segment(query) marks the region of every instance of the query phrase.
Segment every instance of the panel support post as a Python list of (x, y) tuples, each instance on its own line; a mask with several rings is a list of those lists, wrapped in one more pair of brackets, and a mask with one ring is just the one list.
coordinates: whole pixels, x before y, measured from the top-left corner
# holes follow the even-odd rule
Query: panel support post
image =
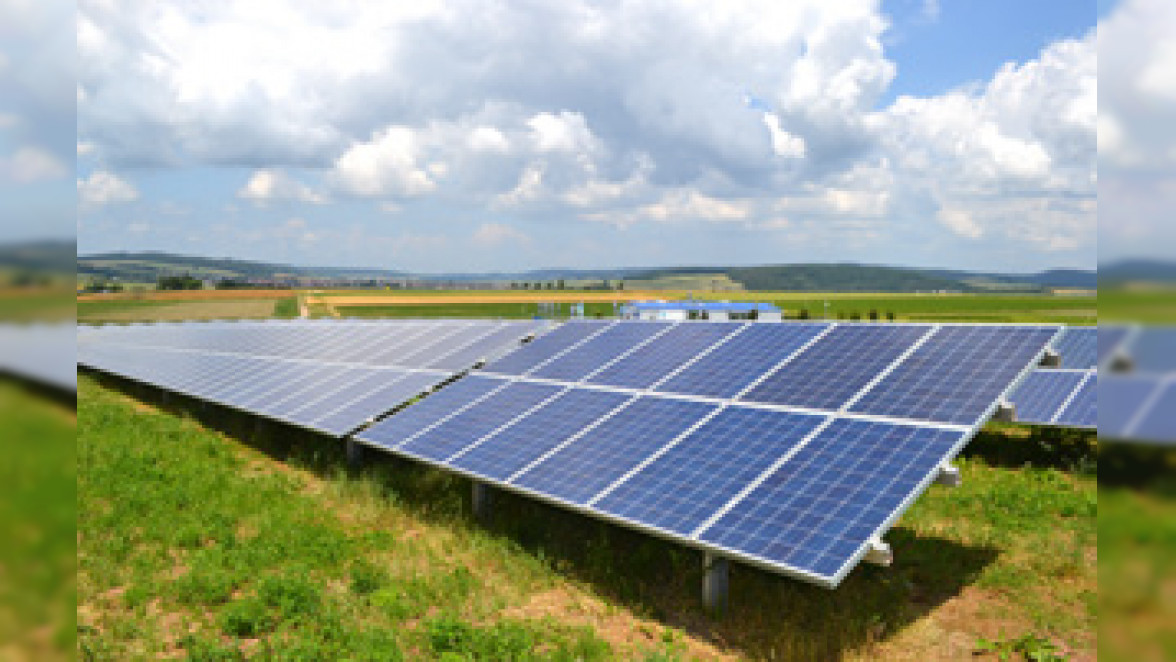
[(346, 439), (346, 461), (349, 468), (355, 470), (363, 467), (365, 463), (365, 447), (353, 439)]
[(705, 610), (713, 615), (720, 616), (726, 612), (728, 604), (729, 574), (729, 563), (727, 559), (716, 556), (708, 552), (703, 555), (703, 582), (702, 591), (703, 603)]
[(484, 523), (489, 520), (492, 511), (494, 491), (490, 485), (479, 481), (472, 481), (472, 510), (475, 518), (479, 521)]

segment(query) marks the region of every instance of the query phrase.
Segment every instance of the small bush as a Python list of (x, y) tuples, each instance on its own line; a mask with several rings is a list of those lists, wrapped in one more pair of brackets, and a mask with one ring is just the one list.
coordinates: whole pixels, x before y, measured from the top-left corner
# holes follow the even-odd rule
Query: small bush
[(351, 579), (350, 588), (353, 594), (362, 596), (370, 595), (382, 587), (388, 581), (385, 573), (371, 564), (364, 561), (359, 561), (352, 565), (350, 571)]

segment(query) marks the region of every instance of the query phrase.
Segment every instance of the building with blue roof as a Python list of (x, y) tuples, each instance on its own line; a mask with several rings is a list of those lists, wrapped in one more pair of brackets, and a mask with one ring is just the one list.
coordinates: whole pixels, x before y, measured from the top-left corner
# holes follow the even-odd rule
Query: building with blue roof
[(666, 301), (633, 301), (621, 308), (621, 317), (625, 319), (664, 320), (674, 321), (693, 320), (705, 320), (716, 321), (741, 320), (782, 321), (782, 311), (770, 303), (748, 302), (712, 301), (684, 300), (680, 301)]

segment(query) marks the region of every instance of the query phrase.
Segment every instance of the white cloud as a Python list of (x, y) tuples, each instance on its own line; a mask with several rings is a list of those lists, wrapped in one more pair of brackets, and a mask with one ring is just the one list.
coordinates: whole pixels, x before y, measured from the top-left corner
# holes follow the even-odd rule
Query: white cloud
[(370, 141), (353, 143), (335, 162), (334, 174), (342, 188), (355, 194), (369, 196), (384, 196), (388, 195), (413, 196), (425, 194), (435, 189), (436, 184), (428, 171), (419, 164), (420, 147), (416, 134), (411, 128), (402, 126), (391, 126), (372, 135)]
[(967, 239), (979, 239), (984, 233), (983, 228), (976, 223), (968, 212), (960, 209), (941, 209), (937, 214), (937, 219), (953, 232)]
[(110, 171), (95, 170), (87, 179), (77, 179), (77, 190), (80, 204), (85, 208), (94, 208), (112, 204), (117, 204), (133, 202), (139, 198), (139, 191), (130, 183)]
[(495, 247), (505, 244), (527, 244), (531, 241), (529, 236), (514, 227), (501, 223), (482, 223), (473, 236), (473, 240), (480, 245), (491, 247)]
[(289, 200), (314, 204), (323, 204), (327, 201), (325, 196), (291, 177), (285, 171), (269, 169), (262, 169), (254, 172), (244, 187), (237, 192), (238, 197), (249, 200), (260, 206), (275, 200)]
[(0, 156), (0, 180), (6, 180), (20, 184), (25, 184), (65, 178), (69, 173), (69, 168), (50, 152), (44, 149), (32, 146), (18, 148), (11, 156)]
[(594, 149), (596, 141), (582, 114), (575, 112), (563, 111), (558, 114), (540, 113), (527, 120), (527, 125), (531, 128), (532, 136), (536, 149), (540, 152), (588, 152)]

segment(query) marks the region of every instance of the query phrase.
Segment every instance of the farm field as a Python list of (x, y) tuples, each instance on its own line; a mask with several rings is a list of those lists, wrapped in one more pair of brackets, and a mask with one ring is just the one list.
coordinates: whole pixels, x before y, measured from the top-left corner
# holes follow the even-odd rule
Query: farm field
[(77, 304), (77, 320), (86, 323), (109, 322), (168, 321), (221, 319), (255, 319), (275, 317), (295, 317), (298, 313), (296, 299), (287, 292), (285, 298), (240, 299), (241, 294), (237, 293), (237, 299), (176, 300), (169, 298), (123, 299), (101, 301), (79, 300)]

